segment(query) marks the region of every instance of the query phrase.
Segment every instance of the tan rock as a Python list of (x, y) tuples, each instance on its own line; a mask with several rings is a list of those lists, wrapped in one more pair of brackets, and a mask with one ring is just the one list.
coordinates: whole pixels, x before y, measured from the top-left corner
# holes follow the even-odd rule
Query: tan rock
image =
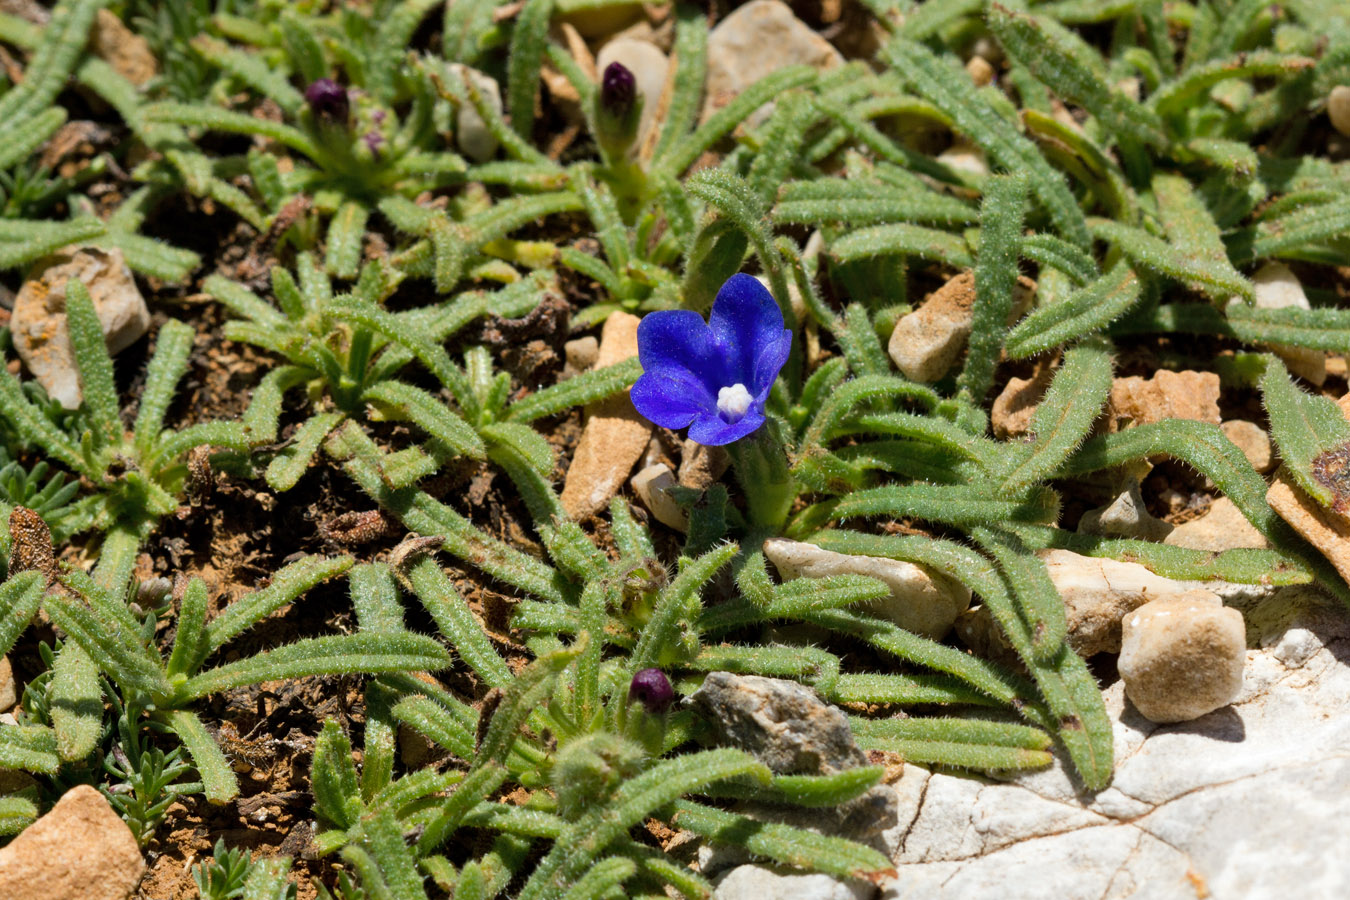
[(1344, 136), (1350, 137), (1350, 86), (1342, 85), (1334, 86), (1328, 95), (1327, 108), (1328, 116), (1334, 128)]
[(1026, 667), (985, 605), (974, 605), (960, 614), (955, 621), (953, 630), (965, 647), (978, 656), (1015, 670), (1022, 670)]
[(1103, 558), (1087, 557), (1070, 551), (1054, 549), (1038, 553), (1065, 605), (1069, 644), (1080, 655), (1086, 657), (1102, 652), (1119, 652), (1122, 619), (1137, 608), (1156, 598), (1181, 596), (1217, 603), (1221, 602), (1217, 594), (1197, 587), (1195, 583), (1178, 581), (1157, 575), (1142, 565)]
[[(1278, 262), (1270, 262), (1261, 267), (1251, 278), (1255, 287), (1254, 305), (1258, 308), (1267, 309), (1296, 308), (1306, 310), (1311, 309), (1311, 305), (1299, 280), (1287, 266)], [(1326, 355), (1323, 351), (1272, 343), (1271, 348), (1286, 364), (1290, 371), (1317, 386), (1321, 386), (1326, 380)]]
[(1225, 434), (1244, 454), (1257, 472), (1264, 474), (1270, 471), (1274, 466), (1270, 436), (1255, 423), (1244, 420), (1230, 420), (1222, 423), (1221, 427)]
[(126, 900), (135, 889), (146, 867), (134, 836), (97, 789), (83, 784), (68, 790), (48, 813), (42, 816), (0, 851), (0, 897), (28, 900)]
[(979, 55), (975, 55), (968, 60), (965, 67), (967, 72), (977, 87), (983, 87), (992, 83), (996, 75), (996, 71), (989, 61)]
[[(953, 278), (926, 300), (920, 308), (900, 318), (897, 322), (888, 344), (889, 355), (903, 374), (912, 380), (931, 383), (945, 375), (963, 351), (970, 335), (975, 297), (974, 272), (965, 272)], [(1034, 296), (1035, 283), (1024, 277), (1019, 279), (1010, 323), (1023, 314)]]
[(597, 73), (603, 73), (610, 64), (618, 62), (634, 74), (638, 94), (644, 99), (635, 145), (640, 147), (656, 122), (660, 103), (669, 70), (669, 62), (665, 54), (651, 42), (632, 38), (617, 38), (606, 43), (600, 50), (596, 58)]
[(1212, 372), (1159, 370), (1151, 379), (1135, 376), (1114, 379), (1107, 406), (1108, 430), (1114, 432), (1130, 426), (1158, 422), (1167, 419), (1186, 419), (1219, 424), (1221, 420), (1218, 405), (1220, 386), (1219, 376)]
[(705, 446), (687, 438), (682, 446), (681, 457), (678, 473), (678, 481), (681, 486), (698, 490), (703, 490), (721, 478), (730, 464), (730, 457), (724, 448), (717, 446)]
[(646, 467), (633, 476), (629, 483), (641, 501), (657, 520), (671, 528), (682, 532), (688, 530), (688, 514), (676, 501), (670, 490), (678, 485), (674, 474), (667, 465), (658, 463)]
[(974, 144), (958, 139), (952, 146), (938, 155), (937, 160), (941, 163), (957, 171), (966, 172), (979, 176), (990, 175), (990, 168), (983, 150)]
[(5, 712), (14, 707), (17, 701), (17, 688), (15, 683), (11, 664), (7, 656), (0, 656), (0, 712)]
[(1270, 545), (1265, 538), (1246, 518), (1228, 497), (1218, 497), (1202, 517), (1177, 526), (1162, 542), (1170, 545), (1214, 552), (1240, 548), (1266, 548)]
[(1028, 433), (1036, 408), (1049, 386), (1053, 376), (1053, 370), (1047, 365), (1041, 367), (1031, 379), (1011, 378), (1007, 384), (994, 401), (991, 410), (991, 426), (996, 439), (1005, 440)]
[(120, 251), (88, 247), (62, 250), (40, 262), (35, 269), (36, 275), (25, 282), (16, 298), (10, 326), (16, 351), (34, 377), (52, 398), (70, 410), (78, 407), (82, 399), (82, 391), (67, 328), (65, 286), (70, 277), (78, 278), (88, 289), (99, 317), (110, 355), (117, 353), (144, 335), (150, 324), (149, 312)]
[(704, 119), (728, 103), (751, 85), (778, 70), (789, 66), (803, 64), (825, 71), (844, 64), (843, 55), (827, 41), (794, 16), (790, 8), (779, 0), (753, 0), (732, 12), (709, 33), (707, 48), (708, 70)]
[(1322, 553), (1345, 579), (1350, 580), (1350, 522), (1323, 507), (1296, 485), (1285, 469), (1281, 467), (1267, 493), (1266, 500), (1275, 512)]
[[(589, 407), (587, 421), (566, 476), (560, 500), (570, 518), (580, 519), (598, 512), (617, 493), (634, 465), (646, 450), (654, 426), (634, 409), (626, 392)], [(595, 366), (598, 370), (637, 356), (637, 328), (640, 318), (623, 312), (610, 314), (603, 328)]]
[(599, 343), (596, 337), (588, 335), (577, 339), (567, 341), (564, 345), (565, 367), (569, 375), (579, 374), (590, 370), (598, 357)]
[(786, 581), (800, 577), (817, 578), (843, 574), (865, 575), (882, 580), (890, 589), (892, 595), (861, 607), (914, 633), (940, 641), (951, 629), (958, 615), (970, 605), (971, 591), (955, 580), (908, 562), (883, 558), (841, 554), (804, 543), (775, 537), (765, 542), (763, 551)]
[(1195, 597), (1158, 599), (1146, 604), (1124, 619), (1121, 653), (1117, 664), (1127, 696), (1145, 718), (1157, 723), (1190, 721), (1231, 703), (1241, 692), (1246, 651), (1246, 634), (1242, 615), (1236, 610)]
[(94, 53), (109, 63), (117, 72), (137, 86), (143, 85), (157, 74), (157, 62), (147, 40), (131, 31), (113, 12), (101, 8), (97, 14), (89, 43)]

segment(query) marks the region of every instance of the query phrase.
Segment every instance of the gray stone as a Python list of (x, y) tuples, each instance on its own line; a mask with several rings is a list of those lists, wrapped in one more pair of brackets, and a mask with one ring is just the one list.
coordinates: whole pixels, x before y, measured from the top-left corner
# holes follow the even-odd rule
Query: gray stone
[(1105, 536), (1135, 538), (1156, 541), (1164, 540), (1173, 530), (1174, 526), (1152, 516), (1147, 510), (1137, 481), (1131, 481), (1123, 492), (1108, 505), (1084, 513), (1080, 520), (1078, 529), (1081, 533)]
[[(1060, 758), (1047, 770), (1004, 781), (935, 773), (924, 782), (919, 811), (899, 841), (896, 878), (883, 884), (883, 900), (1042, 900), (1046, 898), (1148, 898), (1152, 900), (1194, 900), (1199, 896), (1237, 900), (1296, 897), (1300, 900), (1341, 900), (1350, 881), (1350, 859), (1342, 851), (1338, 823), (1350, 815), (1350, 793), (1339, 788), (1350, 781), (1350, 718), (1344, 715), (1350, 672), (1343, 650), (1350, 638), (1350, 614), (1305, 589), (1300, 601), (1290, 593), (1268, 596), (1246, 610), (1249, 634), (1262, 649), (1249, 651), (1243, 688), (1231, 707), (1180, 725), (1155, 725), (1127, 704), (1120, 681), (1103, 692), (1114, 733), (1116, 772), (1112, 786), (1093, 795), (1083, 792)], [(1303, 633), (1287, 640), (1295, 626)]]
[(17, 294), (10, 326), (16, 351), (34, 377), (52, 397), (68, 409), (78, 408), (82, 400), (82, 391), (68, 331), (66, 312), (66, 285), (71, 276), (82, 282), (88, 290), (100, 320), (109, 354), (118, 353), (147, 333), (151, 317), (120, 250), (85, 247), (63, 249), (41, 261)]
[[(813, 689), (792, 681), (712, 671), (686, 702), (709, 723), (718, 743), (743, 749), (777, 774), (815, 775), (832, 773), (869, 764), (868, 758), (856, 745), (845, 713), (822, 700)], [(829, 811), (815, 810), (832, 830), (855, 836), (873, 835), (893, 826), (896, 816), (896, 795), (887, 785), (877, 785), (862, 795)]]
[(778, 538), (765, 541), (763, 551), (786, 581), (800, 577), (821, 578), (833, 575), (850, 574), (869, 576), (883, 581), (891, 590), (889, 597), (863, 604), (859, 608), (896, 623), (907, 630), (940, 641), (951, 629), (958, 615), (969, 607), (971, 590), (955, 580), (908, 562), (883, 558), (843, 554), (822, 549), (811, 544)]

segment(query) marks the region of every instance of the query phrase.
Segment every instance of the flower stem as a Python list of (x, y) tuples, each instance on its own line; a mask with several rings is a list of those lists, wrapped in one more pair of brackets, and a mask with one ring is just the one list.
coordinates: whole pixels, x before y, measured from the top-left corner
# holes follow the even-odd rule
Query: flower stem
[(770, 419), (755, 432), (727, 446), (739, 482), (744, 492), (751, 523), (759, 528), (770, 529), (774, 535), (781, 533), (796, 496), (796, 486), (791, 473), (784, 443), (775, 421)]

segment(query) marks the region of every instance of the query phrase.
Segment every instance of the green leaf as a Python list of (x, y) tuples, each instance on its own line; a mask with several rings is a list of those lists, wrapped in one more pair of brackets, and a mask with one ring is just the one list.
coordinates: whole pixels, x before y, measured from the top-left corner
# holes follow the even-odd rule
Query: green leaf
[(55, 774), (62, 763), (57, 752), (57, 739), (53, 731), (47, 727), (0, 724), (0, 767), (44, 774)]
[(1126, 312), (1140, 299), (1141, 286), (1138, 277), (1124, 262), (1120, 262), (1109, 272), (1058, 302), (1038, 308), (1023, 319), (1008, 333), (1005, 344), (1008, 355), (1014, 359), (1022, 359), (1048, 351), (1068, 341), (1084, 338), (1103, 328)]
[(786, 825), (761, 822), (741, 815), (685, 800), (675, 802), (674, 824), (702, 836), (715, 843), (739, 846), (758, 856), (763, 856), (788, 865), (824, 872), (842, 878), (860, 878), (889, 869), (892, 865), (885, 855), (869, 847), (837, 837), (823, 835)]
[(512, 128), (518, 135), (527, 140), (533, 135), (535, 100), (540, 78), (541, 61), (547, 39), (547, 33), (554, 0), (528, 0), (516, 16), (508, 59), (508, 84), (506, 108), (510, 115)]
[(193, 712), (186, 710), (173, 710), (167, 712), (164, 717), (167, 725), (183, 742), (197, 769), (202, 781), (204, 795), (211, 804), (219, 805), (234, 799), (239, 793), (239, 784), (232, 767), (213, 737), (199, 717)]
[(309, 556), (287, 565), (273, 574), (267, 586), (244, 596), (231, 604), (206, 626), (205, 650), (197, 660), (197, 665), (213, 652), (283, 606), (296, 601), (301, 595), (322, 582), (342, 574), (352, 567), (354, 560), (348, 556), (335, 557)]
[(449, 654), (430, 637), (413, 634), (359, 633), (306, 639), (211, 669), (189, 679), (177, 693), (185, 700), (196, 699), (209, 694), (264, 681), (322, 675), (374, 674), (414, 670), (436, 671), (450, 666)]
[(99, 667), (79, 643), (71, 639), (62, 646), (53, 663), (50, 713), (56, 737), (58, 753), (63, 761), (72, 762), (84, 759), (94, 752), (102, 735), (104, 705), (102, 688), (99, 678)]
[(1084, 108), (1099, 120), (1106, 129), (1118, 136), (1163, 148), (1169, 143), (1159, 116), (1152, 110), (1130, 99), (1112, 87), (1105, 67), (1094, 49), (1071, 32), (1051, 20), (1017, 13), (997, 3), (991, 3), (986, 22), (1006, 51), (1061, 97)]
[(113, 376), (112, 362), (108, 352), (101, 323), (87, 288), (80, 279), (71, 277), (66, 283), (67, 311), (70, 339), (75, 360), (79, 370), (85, 405), (88, 407), (96, 429), (96, 441), (106, 444), (119, 443), (122, 433), (119, 412), (120, 408)]
[(1088, 343), (1078, 345), (1066, 353), (1061, 367), (1033, 415), (1029, 433), (1034, 442), (1028, 447), (1010, 446), (1005, 456), (1007, 471), (1001, 488), (1004, 495), (1015, 495), (1048, 478), (1086, 438), (1107, 399), (1112, 383), (1112, 369), (1109, 351), (1105, 343)]
[(1191, 280), (1196, 281), (1202, 291), (1218, 302), (1225, 303), (1234, 295), (1250, 300), (1254, 300), (1254, 286), (1233, 267), (1221, 238), (1218, 226), (1187, 180), (1183, 177), (1159, 173), (1153, 178), (1153, 191), (1158, 203), (1160, 218), (1175, 252), (1186, 258), (1185, 272), (1204, 272), (1203, 276), (1191, 275)]
[(1350, 425), (1335, 402), (1326, 397), (1310, 395), (1297, 388), (1291, 381), (1283, 363), (1276, 357), (1267, 357), (1266, 370), (1260, 382), (1263, 401), (1270, 419), (1271, 436), (1286, 467), (1301, 488), (1323, 506), (1342, 514), (1350, 510), (1350, 472), (1346, 464), (1350, 457)]
[(971, 82), (921, 44), (897, 37), (883, 51), (891, 62), (916, 88), (918, 92), (952, 118), (957, 130), (980, 146), (1000, 165), (1009, 170), (1026, 174), (1033, 194), (1039, 199), (1064, 238), (1086, 250), (1090, 241), (1087, 227), (1077, 203), (1064, 180), (1046, 161), (1031, 142), (1017, 133)]
[(965, 365), (958, 381), (958, 387), (977, 402), (981, 402), (990, 389), (1013, 309), (1018, 277), (1018, 260), (1027, 182), (1021, 174), (991, 177), (985, 184), (985, 197), (981, 212), (980, 246), (975, 273), (975, 299)]
[(513, 677), (509, 668), (493, 646), (478, 620), (435, 559), (429, 555), (418, 560), (407, 572), (410, 585), (434, 620), (441, 633), (470, 667), (491, 686), (504, 688), (512, 683)]
[(345, 418), (343, 412), (316, 412), (297, 428), (290, 443), (273, 458), (265, 472), (266, 483), (275, 491), (282, 492), (292, 489), (308, 469), (321, 443), (331, 430)]

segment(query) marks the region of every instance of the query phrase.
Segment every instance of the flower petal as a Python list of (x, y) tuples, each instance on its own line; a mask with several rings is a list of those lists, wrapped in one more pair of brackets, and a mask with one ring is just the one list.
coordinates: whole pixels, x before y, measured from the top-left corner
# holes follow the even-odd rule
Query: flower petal
[(777, 303), (771, 294), (754, 276), (736, 273), (719, 290), (712, 308), (709, 324), (714, 340), (722, 351), (731, 370), (729, 383), (748, 383), (755, 378), (757, 361), (764, 348), (781, 337), (784, 331), (784, 320)]
[(685, 428), (698, 415), (716, 415), (716, 400), (702, 380), (687, 369), (673, 364), (649, 369), (643, 373), (631, 389), (630, 398), (639, 413), (657, 425), (671, 429)]
[(641, 320), (637, 333), (639, 356), (644, 371), (678, 367), (691, 373), (704, 385), (705, 391), (715, 397), (717, 389), (725, 383), (721, 379), (726, 373), (722, 354), (714, 342), (712, 332), (699, 314), (688, 310), (670, 310), (650, 313)]
[(730, 424), (715, 414), (699, 414), (689, 427), (688, 437), (697, 443), (706, 446), (722, 446), (733, 442), (752, 433), (764, 424), (765, 418), (760, 408), (753, 407), (739, 420)]
[(761, 348), (754, 364), (749, 389), (754, 395), (767, 394), (790, 355), (792, 343), (792, 332), (785, 329)]

